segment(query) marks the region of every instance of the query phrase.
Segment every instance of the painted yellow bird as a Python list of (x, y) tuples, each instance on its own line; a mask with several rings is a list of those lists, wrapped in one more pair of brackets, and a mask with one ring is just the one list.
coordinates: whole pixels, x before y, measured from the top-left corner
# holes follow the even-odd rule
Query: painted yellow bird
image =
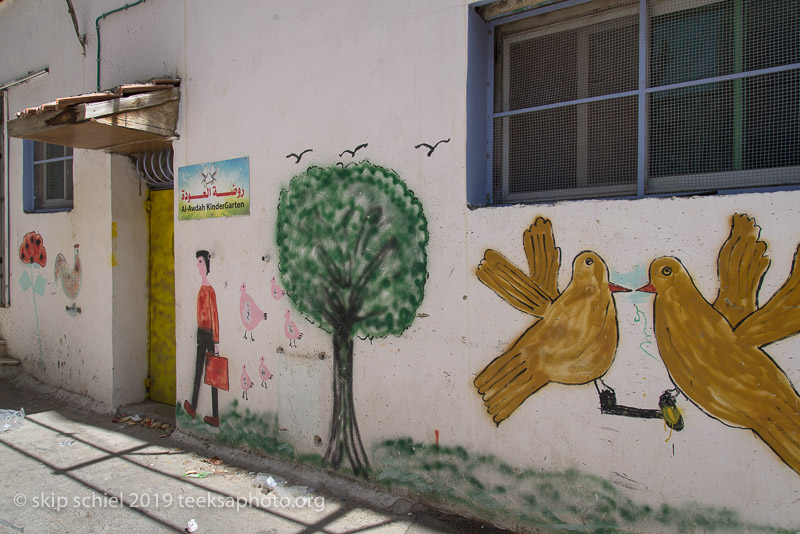
[(730, 426), (750, 429), (770, 447), (783, 461), (800, 474), (800, 396), (785, 373), (763, 349), (765, 345), (798, 333), (800, 329), (800, 271), (797, 267), (797, 253), (788, 279), (765, 305), (758, 307), (758, 292), (770, 262), (766, 255), (766, 243), (759, 240), (760, 228), (745, 214), (735, 214), (732, 219), (731, 231), (718, 256), (719, 293), (713, 304), (709, 303), (697, 289), (688, 271), (676, 257), (660, 257), (649, 266), (649, 283), (638, 290), (654, 293), (654, 326), (659, 352), (673, 382), (700, 410)]
[(526, 274), (502, 255), (489, 249), (477, 269), (477, 277), (514, 307), (539, 319), (520, 336), (505, 353), (495, 358), (473, 381), (496, 425), (507, 418), (531, 395), (550, 382), (566, 384), (586, 384), (603, 376), (612, 364), (618, 344), (618, 325), (612, 292), (629, 290), (609, 282), (608, 270), (602, 258), (593, 251), (580, 252), (573, 261), (571, 281), (560, 295), (557, 288), (557, 278), (560, 265), (560, 250), (555, 245), (550, 221), (540, 217), (522, 234), (530, 275)]

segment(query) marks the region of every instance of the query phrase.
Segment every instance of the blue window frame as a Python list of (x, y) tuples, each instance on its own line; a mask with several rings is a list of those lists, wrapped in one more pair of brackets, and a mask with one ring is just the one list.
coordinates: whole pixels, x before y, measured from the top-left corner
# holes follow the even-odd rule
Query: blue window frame
[(607, 197), (637, 197), (797, 188), (800, 183), (800, 27), (795, 0), (566, 0), (559, 2), (529, 2), (529, 12), (493, 15), (479, 22), (481, 10), (492, 3), (480, 2), (470, 16), (470, 61), (468, 69), (468, 105), (472, 114), (468, 129), (468, 200), (474, 204), (499, 204)]
[(23, 140), (23, 210), (29, 213), (70, 211), (73, 207), (73, 148), (37, 141)]

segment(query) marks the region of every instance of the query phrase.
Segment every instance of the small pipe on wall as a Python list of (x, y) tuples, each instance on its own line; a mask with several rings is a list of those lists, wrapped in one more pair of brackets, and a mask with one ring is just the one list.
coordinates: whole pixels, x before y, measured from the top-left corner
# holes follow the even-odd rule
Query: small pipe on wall
[(82, 48), (82, 53), (85, 57), (86, 53), (86, 45), (87, 39), (86, 35), (81, 36), (80, 34), (79, 27), (75, 10), (71, 0), (66, 0), (68, 11), (71, 17), (75, 31), (77, 37)]
[(126, 10), (129, 8), (145, 2), (145, 0), (139, 0), (130, 4), (127, 4), (122, 7), (109, 11), (97, 17), (95, 24), (97, 43), (97, 91), (101, 90), (100, 78), (101, 66), (101, 52), (100, 29), (99, 23), (101, 19), (105, 19), (109, 15), (117, 12)]

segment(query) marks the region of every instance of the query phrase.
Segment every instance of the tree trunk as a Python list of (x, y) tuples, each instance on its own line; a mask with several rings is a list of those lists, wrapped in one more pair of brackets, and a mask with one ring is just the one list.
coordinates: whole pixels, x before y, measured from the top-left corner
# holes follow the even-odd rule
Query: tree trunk
[(328, 445), (324, 457), (325, 463), (336, 469), (340, 468), (343, 459), (346, 454), (355, 475), (368, 479), (370, 467), (367, 455), (361, 439), (356, 419), (353, 397), (353, 338), (343, 329), (336, 329), (333, 334), (333, 406)]

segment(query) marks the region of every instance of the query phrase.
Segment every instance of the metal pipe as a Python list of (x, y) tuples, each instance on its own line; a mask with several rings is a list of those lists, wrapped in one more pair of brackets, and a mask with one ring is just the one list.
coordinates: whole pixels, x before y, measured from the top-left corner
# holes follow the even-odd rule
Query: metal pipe
[(0, 91), (3, 91), (11, 87), (28, 81), (39, 76), (49, 73), (49, 68), (45, 68), (41, 70), (27, 75), (21, 78), (11, 81), (0, 86)]
[(105, 17), (111, 14), (128, 9), (146, 1), (144, 0), (138, 0), (138, 1), (128, 4), (116, 9), (107, 12), (97, 17), (95, 24), (97, 43), (97, 91), (101, 91), (100, 78), (101, 51), (100, 30), (99, 23), (101, 19), (105, 19)]
[(82, 47), (82, 53), (85, 57), (86, 53), (86, 35), (82, 36), (80, 35), (79, 26), (75, 10), (71, 0), (66, 0), (68, 11), (71, 17), (75, 31), (77, 37)]
[(10, 197), (10, 159), (9, 155), (10, 149), (10, 143), (7, 126), (9, 107), (7, 86), (3, 86), (1, 102), (3, 109), (0, 109), (0, 115), (2, 115), (2, 119), (4, 150), (3, 156), (4, 166), (4, 190), (3, 215), (4, 219), (2, 255), (3, 262), (2, 267), (2, 297), (0, 302), (0, 306), (5, 307), (10, 307), (10, 256), (11, 252), (10, 239), (10, 210), (8, 204), (8, 200)]

